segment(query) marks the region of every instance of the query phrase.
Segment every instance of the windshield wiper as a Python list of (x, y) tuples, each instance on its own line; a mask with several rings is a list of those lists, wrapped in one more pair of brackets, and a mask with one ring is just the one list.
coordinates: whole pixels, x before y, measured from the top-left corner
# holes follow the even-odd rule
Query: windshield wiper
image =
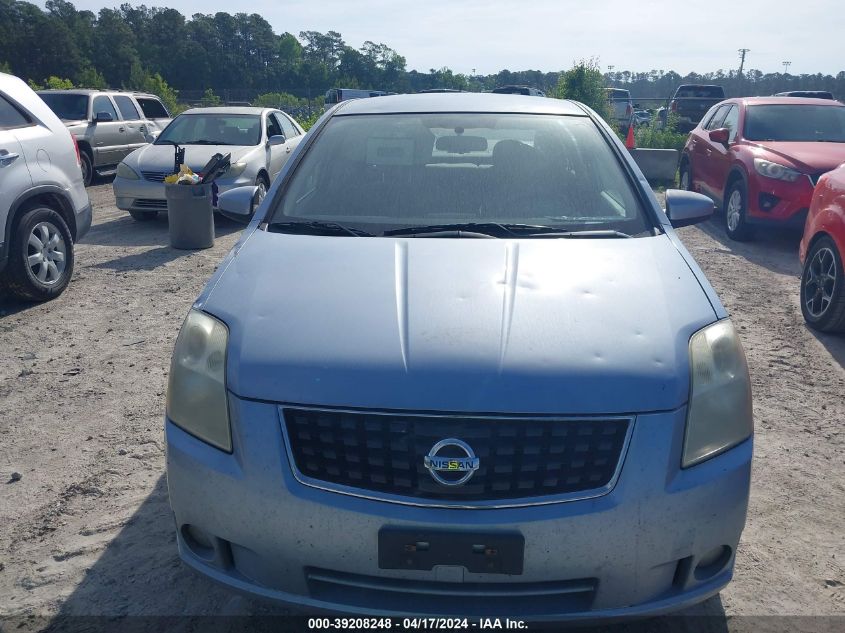
[(423, 225), (389, 230), (384, 232), (383, 236), (441, 237), (464, 237), (497, 238), (519, 236), (527, 232), (542, 230), (549, 227), (534, 225), (514, 223), (481, 222), (465, 222), (434, 225)]
[(515, 223), (477, 222), (422, 226), (417, 226), (385, 231), (383, 236), (442, 237), (487, 237), (497, 238), (520, 237), (536, 237), (593, 238), (629, 238), (633, 236), (614, 230), (596, 230), (566, 231), (554, 226)]
[(292, 233), (322, 235), (341, 235), (345, 234), (357, 237), (373, 237), (372, 233), (359, 229), (345, 226), (341, 224), (333, 222), (317, 221), (281, 221), (283, 222), (269, 222), (268, 229), (274, 232)]
[(562, 231), (553, 230), (534, 233), (528, 236), (532, 237), (571, 238), (632, 238), (633, 236), (617, 230), (604, 229), (598, 230)]

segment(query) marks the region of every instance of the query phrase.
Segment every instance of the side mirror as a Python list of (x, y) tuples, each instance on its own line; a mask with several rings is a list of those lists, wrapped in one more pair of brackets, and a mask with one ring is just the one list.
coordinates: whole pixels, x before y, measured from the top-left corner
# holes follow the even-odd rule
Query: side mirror
[(727, 128), (719, 128), (709, 132), (709, 139), (716, 143), (720, 143), (724, 145), (728, 145), (730, 134), (730, 130)]
[(102, 122), (112, 122), (114, 119), (112, 115), (108, 112), (102, 111), (96, 113), (94, 120), (95, 123)]
[(267, 142), (268, 146), (275, 146), (282, 145), (286, 143), (286, 137), (283, 135), (275, 135), (270, 137), (269, 137)]
[(218, 195), (217, 208), (222, 212), (240, 216), (250, 216), (253, 211), (253, 204), (258, 188), (255, 186), (244, 186), (231, 189)]
[(666, 214), (672, 226), (678, 228), (695, 224), (703, 221), (711, 217), (714, 211), (714, 202), (706, 196), (691, 191), (672, 189), (667, 189), (665, 193)]

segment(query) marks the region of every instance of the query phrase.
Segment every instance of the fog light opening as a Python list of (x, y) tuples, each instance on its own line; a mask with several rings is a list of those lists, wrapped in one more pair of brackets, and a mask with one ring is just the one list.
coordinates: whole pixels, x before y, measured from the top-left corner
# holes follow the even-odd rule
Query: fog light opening
[(213, 537), (201, 529), (196, 526), (188, 524), (184, 524), (181, 529), (181, 534), (185, 543), (192, 553), (202, 559), (210, 562), (215, 559), (215, 553)]
[(702, 581), (710, 579), (722, 571), (731, 559), (732, 553), (732, 549), (726, 545), (722, 545), (711, 550), (704, 554), (698, 561), (694, 569), (694, 576), (697, 580)]

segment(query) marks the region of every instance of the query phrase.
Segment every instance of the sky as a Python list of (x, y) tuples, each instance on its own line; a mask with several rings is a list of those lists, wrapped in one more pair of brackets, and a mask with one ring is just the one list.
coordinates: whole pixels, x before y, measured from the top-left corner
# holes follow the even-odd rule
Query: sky
[[(137, 0), (131, 3), (172, 7), (185, 14), (241, 11), (261, 14), (277, 32), (340, 31), (347, 45), (358, 48), (367, 40), (386, 44), (406, 58), (408, 70), (426, 71), (447, 66), (457, 73), (493, 74), (503, 69), (554, 71), (569, 68), (575, 60), (596, 57), (604, 71), (612, 65), (615, 71), (673, 70), (682, 74), (739, 68), (738, 48), (749, 48), (744, 68), (772, 72), (783, 72), (783, 61), (790, 61), (789, 73), (835, 74), (845, 69), (845, 11), (840, 0), (728, 0), (481, 0), (254, 0), (242, 4), (224, 0), (205, 0), (199, 3), (186, 0)], [(121, 0), (70, 0), (79, 9), (97, 10), (120, 5)]]

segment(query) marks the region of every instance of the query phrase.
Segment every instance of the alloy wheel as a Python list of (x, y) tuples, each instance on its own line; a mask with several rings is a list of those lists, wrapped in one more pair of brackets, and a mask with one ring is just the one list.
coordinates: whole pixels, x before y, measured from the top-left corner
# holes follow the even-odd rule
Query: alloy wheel
[(834, 254), (829, 248), (823, 247), (816, 251), (807, 269), (804, 300), (806, 309), (812, 317), (819, 318), (825, 313), (831, 303), (836, 282), (836, 262)]
[(61, 280), (66, 267), (67, 253), (67, 246), (62, 235), (56, 226), (50, 222), (44, 221), (34, 225), (28, 239), (27, 264), (33, 276), (42, 284), (46, 286), (53, 286)]
[(726, 217), (728, 228), (732, 231), (736, 231), (741, 221), (742, 205), (742, 195), (740, 191), (734, 190), (731, 194), (728, 203)]

